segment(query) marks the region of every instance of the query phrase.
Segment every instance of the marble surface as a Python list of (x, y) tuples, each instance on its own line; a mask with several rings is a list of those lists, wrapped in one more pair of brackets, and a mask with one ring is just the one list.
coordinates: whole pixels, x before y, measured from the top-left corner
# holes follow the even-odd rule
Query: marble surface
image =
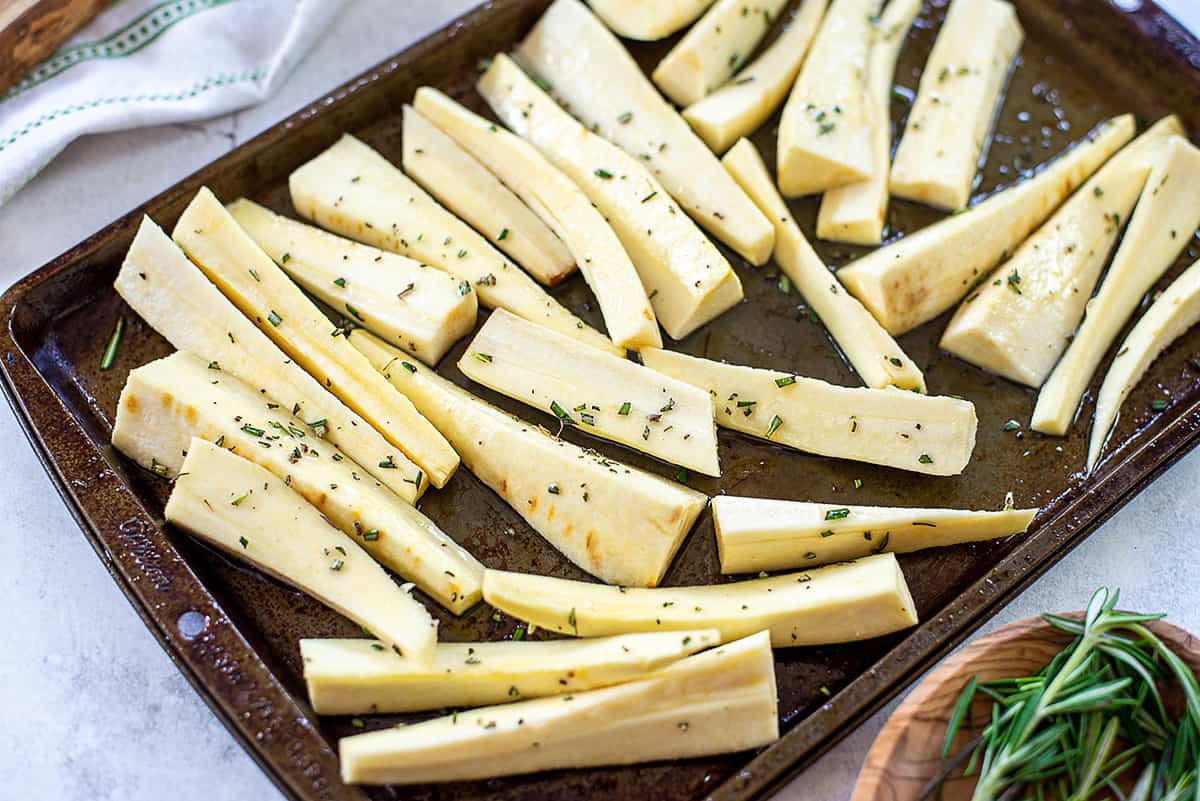
[[(22, 799), (224, 801), (281, 798), (276, 790), (207, 709), (151, 637), (76, 528), (6, 406), (0, 410), (0, 443), (4, 479), (0, 489), (0, 551), (6, 555), (0, 573), (0, 605), (10, 623), (0, 653), (0, 773)], [(291, 111), (436, 28), (474, 4), (473, 0), (350, 0), (343, 15), (275, 96), (263, 105), (211, 121), (93, 137), (75, 143), (40, 176), (0, 210), (0, 286), (6, 286), (142, 201), (242, 142)], [(1200, 479), (1199, 451), (1179, 463), (1001, 613), (988, 628), (1048, 609), (1078, 608), (1099, 583), (1122, 587), (1130, 607), (1169, 611), (1174, 623), (1200, 631), (1200, 587), (1189, 572), (1200, 567), (1200, 553), (1191, 538), (1200, 527), (1200, 507), (1192, 500)], [(882, 712), (849, 736), (779, 795), (788, 801), (845, 801), (863, 758), (883, 719)], [(1195, 0), (1161, 0), (1195, 30), (1200, 30), (1200, 4)]]

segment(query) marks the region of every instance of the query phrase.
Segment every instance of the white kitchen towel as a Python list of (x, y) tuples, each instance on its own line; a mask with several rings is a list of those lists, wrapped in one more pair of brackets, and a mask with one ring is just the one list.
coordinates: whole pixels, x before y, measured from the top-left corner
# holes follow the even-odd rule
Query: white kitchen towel
[(210, 117), (257, 103), (270, 95), (329, 24), (344, 0), (118, 0), (23, 80), (0, 96), (0, 206), (75, 139), (83, 135)]

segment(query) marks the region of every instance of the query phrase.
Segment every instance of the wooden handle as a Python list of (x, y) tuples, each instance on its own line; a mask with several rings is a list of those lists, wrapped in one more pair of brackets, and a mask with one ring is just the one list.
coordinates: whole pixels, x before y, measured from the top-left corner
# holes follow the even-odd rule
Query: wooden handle
[[(852, 796), (852, 801), (916, 801), (929, 780), (941, 770), (940, 754), (949, 717), (969, 677), (977, 675), (981, 682), (1010, 677), (1031, 675), (1049, 663), (1054, 656), (1070, 643), (1071, 638), (1038, 618), (1029, 618), (1012, 624), (971, 643), (932, 671), (909, 695), (889, 719), (871, 747)], [(1200, 670), (1200, 643), (1185, 631), (1158, 621), (1148, 626), (1195, 671)], [(968, 801), (974, 788), (974, 779), (957, 778), (946, 782), (942, 801)], [(985, 703), (977, 703), (971, 713), (976, 726), (987, 721), (990, 707)], [(955, 753), (973, 739), (966, 725), (955, 744)]]
[(56, 50), (79, 29), (113, 0), (0, 0), (0, 92), (5, 91)]

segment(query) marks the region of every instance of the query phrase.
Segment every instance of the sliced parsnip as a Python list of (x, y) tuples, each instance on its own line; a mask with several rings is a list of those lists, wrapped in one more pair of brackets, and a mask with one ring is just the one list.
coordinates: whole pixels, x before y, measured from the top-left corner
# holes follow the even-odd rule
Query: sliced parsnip
[(743, 299), (742, 284), (723, 255), (687, 215), (678, 213), (674, 202), (644, 164), (582, 126), (547, 95), (507, 56), (498, 54), (476, 86), (498, 116), (517, 133), (526, 138), (578, 186), (609, 222), (636, 268), (660, 324), (674, 340), (682, 338)]
[[(134, 311), (178, 349), (188, 351), (259, 389), (262, 395), (277, 399), (315, 433), (332, 443), (405, 501), (414, 504), (429, 484), (422, 471), (366, 421), (340, 401), (282, 351), (248, 319), (193, 265), (171, 239), (147, 217), (141, 224), (113, 286)], [(380, 464), (395, 464), (396, 468), (381, 468)]]
[(688, 630), (700, 627), (717, 629), (725, 642), (765, 629), (769, 630), (773, 647), (805, 646), (850, 642), (880, 636), (916, 625), (917, 617), (907, 585), (894, 554), (886, 553), (842, 564), (797, 573), (721, 585), (646, 589), (618, 587), (527, 574), (487, 570), (484, 582), (484, 600), (506, 613), (550, 630), (581, 637), (649, 631)]
[(530, 207), (566, 244), (598, 301), (611, 339), (619, 346), (634, 349), (662, 344), (657, 321), (637, 271), (618, 237), (602, 214), (572, 180), (549, 161), (532, 145), (510, 131), (502, 129), (431, 87), (423, 87), (416, 93), (414, 107), (476, 158), (483, 162)]
[(593, 11), (611, 29), (620, 36), (636, 40), (651, 41), (667, 37), (691, 23), (700, 16), (714, 0), (591, 0), (590, 4)]
[(342, 739), (339, 744), (343, 780), (348, 783), (403, 784), (480, 779), (548, 770), (678, 759), (752, 749), (779, 738), (774, 663), (765, 631), (742, 640), (674, 663), (640, 681), (563, 696), (476, 709), (415, 724), (361, 734)]
[(733, 80), (683, 110), (682, 116), (713, 151), (722, 154), (741, 137), (748, 136), (760, 127), (783, 101), (794, 82), (825, 12), (829, 0), (804, 0), (803, 5), (772, 44), (757, 58), (738, 73)]
[(269, 471), (205, 440), (193, 439), (164, 511), (166, 521), (300, 589), (374, 633), (407, 658), (421, 665), (433, 665), (437, 624), (421, 604), (397, 584), (353, 540), (333, 526), (309, 503)]
[(1097, 173), (967, 299), (948, 324), (939, 346), (959, 357), (1019, 383), (1037, 388), (1045, 381), (1083, 317), (1085, 306), (1155, 163), (1165, 151), (1167, 141), (1182, 130), (1175, 117), (1159, 123), (1118, 154)]
[(1006, 509), (1002, 511), (980, 511), (850, 506), (724, 496), (714, 497), (711, 503), (721, 568), (723, 573), (744, 573), (821, 565), (885, 552), (906, 553), (924, 549), (999, 538), (1026, 532), (1038, 509)]
[(1012, 65), (1025, 37), (1014, 7), (1003, 0), (953, 0), (924, 70), (918, 92), (892, 165), (890, 185), (893, 194), (944, 209), (965, 209)]
[(301, 639), (299, 645), (310, 703), (319, 715), (340, 715), (378, 713), (399, 713), (496, 704), (594, 689), (644, 678), (650, 672), (719, 643), (719, 634), (714, 630), (647, 633), (581, 640), (438, 643), (432, 667), (422, 666), (397, 655), (371, 639)]
[(1200, 194), (1194, 190), (1200, 183), (1200, 151), (1182, 137), (1172, 137), (1145, 185), (1123, 240), (1096, 296), (1087, 302), (1084, 321), (1039, 393), (1031, 424), (1033, 429), (1046, 434), (1065, 435), (1070, 427), (1081, 398), (1102, 358), (1142, 298), (1182, 252), (1200, 223)]
[(351, 136), (344, 135), (336, 144), (294, 172), (289, 181), (292, 203), (301, 216), (337, 233), (444, 270), (460, 280), (460, 292), (477, 291), (480, 303), (489, 308), (504, 308), (518, 315), (607, 351), (624, 353), (607, 338), (581, 321), (551, 297), (538, 284), (471, 227), (440, 206), (429, 194), (373, 149)]
[(197, 266), (257, 327), (347, 406), (355, 410), (421, 469), (435, 487), (443, 487), (458, 466), (458, 456), (434, 427), (414, 409), (410, 402), (374, 375), (362, 357), (340, 336), (330, 336), (335, 327), (255, 242), (242, 230), (207, 187), (200, 190), (178, 220), (172, 236)]
[(556, 0), (517, 49), (517, 59), (526, 69), (549, 82), (556, 97), (584, 124), (644, 163), (672, 196), (704, 228), (756, 266), (769, 259), (774, 233), (769, 223), (722, 170), (716, 158), (669, 103), (662, 98), (624, 47), (578, 0)]
[(652, 79), (665, 95), (679, 105), (686, 106), (695, 103), (728, 82), (754, 51), (785, 4), (785, 0), (718, 0), (705, 14), (659, 62), (652, 74)]
[(582, 569), (608, 582), (632, 586), (655, 586), (707, 502), (707, 497), (676, 483), (610, 460), (593, 450), (579, 448), (491, 406), (428, 369), (402, 361), (404, 355), (362, 330), (353, 332), (350, 339), (391, 382), (415, 402), (461, 450), (467, 468), (518, 512), (546, 540)]
[(921, 371), (859, 301), (845, 290), (816, 253), (792, 216), (753, 144), (744, 138), (723, 157), (723, 165), (774, 223), (776, 231), (774, 258), (824, 324), (865, 384), (873, 388), (892, 386), (924, 392), (926, 388)]
[(883, 0), (833, 0), (785, 105), (779, 125), (777, 152), (778, 185), (783, 194), (790, 197), (815, 193), (867, 180), (876, 168), (872, 140), (873, 116), (870, 112), (867, 83), (870, 54), (875, 37), (874, 19), (878, 16)]
[(1150, 366), (1166, 348), (1200, 320), (1200, 262), (1194, 264), (1174, 281), (1151, 306), (1127, 336), (1112, 363), (1097, 396), (1096, 409), (1090, 438), (1087, 468), (1089, 472), (1095, 467), (1123, 402)]
[(309, 501), (335, 525), (385, 565), (413, 583), (458, 615), (479, 600), (483, 567), (414, 507), (398, 498), (332, 445), (317, 438), (312, 429), (282, 406), (221, 369), (216, 363), (207, 363), (189, 353), (179, 352), (133, 370), (121, 394), (112, 436), (113, 446), (137, 463), (169, 478), (185, 470), (182, 459), (194, 437), (217, 443), (268, 470)]
[(492, 243), (542, 282), (552, 286), (575, 271), (575, 260), (562, 242), (541, 219), (483, 165), (414, 109), (406, 104), (403, 111), (402, 165), (406, 173), (419, 183), (441, 203), (471, 225)]
[(444, 272), (399, 255), (354, 242), (282, 216), (242, 198), (227, 207), (232, 216), (257, 244), (298, 284), (340, 313), (347, 315), (386, 340), (398, 345), (428, 364), (436, 364), (454, 343), (473, 329), (476, 320), (477, 302), (475, 293), (460, 293), (457, 279)]
[(717, 362), (666, 350), (648, 350), (641, 354), (646, 367), (685, 381), (712, 394), (718, 425), (810, 453), (888, 466), (931, 475), (957, 475), (965, 469), (974, 447), (977, 420), (973, 404), (961, 399), (923, 395), (890, 387), (883, 389), (847, 388), (785, 373)]
[(968, 294), (979, 280), (1007, 257), (1080, 185), (1135, 135), (1135, 122), (1130, 114), (1103, 123), (1083, 142), (1020, 183), (994, 195), (961, 214), (953, 215), (874, 251), (838, 270), (838, 277), (892, 335), (900, 335), (940, 315)]
[(617, 442), (666, 461), (711, 476), (720, 476), (712, 400), (704, 391), (621, 358), (592, 349), (499, 310), (489, 317), (460, 360), (458, 366), (466, 376), (496, 391), (557, 416), (563, 422), (589, 434)]
[(894, 0), (888, 4), (879, 22), (879, 30), (869, 55), (866, 100), (871, 121), (871, 140), (875, 168), (867, 180), (830, 190), (823, 196), (817, 222), (817, 236), (823, 239), (862, 245), (878, 245), (882, 239), (888, 205), (891, 145), (891, 123), (890, 114), (893, 80), (897, 61), (909, 30), (921, 7), (921, 0)]

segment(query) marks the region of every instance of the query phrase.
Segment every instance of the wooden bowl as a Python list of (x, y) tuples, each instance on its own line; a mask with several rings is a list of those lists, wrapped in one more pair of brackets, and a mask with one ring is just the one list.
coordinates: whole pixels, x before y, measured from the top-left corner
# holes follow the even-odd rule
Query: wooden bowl
[[(941, 770), (940, 754), (949, 717), (970, 676), (978, 676), (981, 682), (1012, 677), (1030, 675), (1041, 669), (1072, 640), (1070, 635), (1060, 632), (1039, 618), (1029, 618), (1014, 623), (971, 643), (936, 668), (912, 691), (886, 723), (872, 745), (858, 779), (851, 801), (917, 801), (928, 782)], [(1200, 673), (1200, 641), (1181, 629), (1163, 622), (1155, 622), (1148, 626), (1194, 670)], [(974, 778), (957, 777), (945, 783), (943, 801), (968, 801), (975, 784)], [(977, 725), (987, 721), (991, 706), (983, 700), (977, 702), (971, 713)], [(954, 754), (974, 736), (964, 730), (956, 742)]]

